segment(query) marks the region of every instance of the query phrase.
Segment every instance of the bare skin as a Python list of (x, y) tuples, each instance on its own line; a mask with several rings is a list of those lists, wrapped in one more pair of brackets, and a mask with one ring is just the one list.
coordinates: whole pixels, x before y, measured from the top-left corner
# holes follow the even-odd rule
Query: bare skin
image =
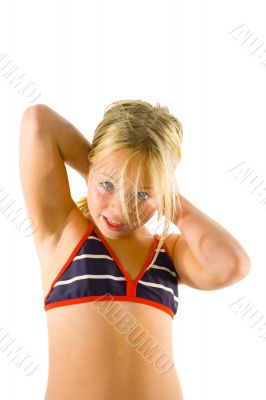
[[(121, 150), (104, 158), (104, 166), (97, 164), (88, 165), (87, 156), (91, 146), (84, 136), (71, 124), (52, 109), (44, 105), (36, 105), (27, 109), (23, 115), (20, 136), (20, 174), (25, 203), (29, 214), (37, 223), (37, 229), (33, 230), (33, 236), (40, 262), (43, 292), (44, 299), (55, 278), (86, 231), (93, 221), (102, 234), (132, 280), (138, 275), (154, 239), (144, 224), (149, 221), (157, 207), (156, 190), (152, 187), (147, 201), (141, 197), (139, 204), (142, 221), (135, 229), (135, 207), (129, 207), (134, 229), (126, 225), (119, 233), (109, 230), (104, 217), (116, 222), (125, 222), (118, 194), (119, 183), (117, 179), (127, 153)], [(46, 311), (49, 342), (49, 372), (45, 400), (89, 399), (102, 400), (146, 400), (153, 399), (184, 400), (174, 364), (162, 374), (127, 339), (116, 322), (117, 314), (128, 315), (141, 327), (143, 332), (173, 358), (172, 347), (173, 338), (172, 319), (166, 312), (148, 305), (126, 301), (113, 301), (110, 313), (103, 314), (90, 302), (53, 308)], [(165, 241), (180, 278), (179, 283), (203, 290), (211, 290), (225, 287), (242, 279), (250, 270), (250, 262), (243, 248), (229, 233), (184, 198), (182, 220), (173, 221), (181, 230), (182, 236), (171, 234)], [(88, 189), (87, 197), (90, 214), (88, 218), (83, 215), (71, 197), (68, 179), (64, 163), (73, 168), (85, 179)], [(135, 168), (133, 167), (126, 182), (126, 193), (136, 195), (130, 183), (135, 180)], [(147, 175), (139, 187), (140, 192), (153, 184)], [(202, 250), (202, 237), (208, 245)], [(102, 177), (105, 172), (114, 177)]]
[[(156, 204), (153, 200), (143, 203), (147, 213), (140, 227), (132, 231), (128, 228), (120, 235), (105, 231), (102, 221), (103, 215), (117, 221), (123, 220), (120, 205), (115, 191), (108, 192), (98, 187), (97, 180), (87, 180), (89, 169), (87, 155), (91, 146), (84, 136), (71, 124), (52, 109), (44, 105), (36, 105), (27, 109), (23, 115), (21, 124), (19, 145), (20, 157), (20, 174), (25, 204), (29, 214), (37, 223), (37, 229), (33, 229), (33, 237), (40, 263), (43, 294), (44, 299), (55, 278), (88, 228), (90, 223), (77, 207), (71, 196), (68, 179), (64, 163), (74, 168), (86, 180), (91, 216), (132, 279), (137, 276), (151, 246), (153, 238), (143, 225), (152, 215)], [(107, 320), (92, 306), (92, 302), (51, 308), (46, 312), (49, 344), (49, 368), (45, 400), (84, 400), (90, 399), (99, 400), (134, 399), (143, 400), (166, 398), (170, 400), (183, 400), (177, 374), (174, 365), (164, 373), (159, 373), (157, 369), (133, 347), (111, 322)], [(172, 355), (172, 320), (169, 314), (159, 309), (143, 304), (124, 301), (108, 302), (120, 307), (119, 313), (129, 313), (147, 335), (165, 351)], [(120, 168), (120, 157), (113, 158), (119, 162), (111, 167), (112, 172)], [(170, 251), (176, 237), (167, 240)], [(96, 194), (96, 202), (92, 199)]]
[[(129, 207), (134, 229), (126, 225), (119, 232), (111, 230), (104, 217), (118, 223), (125, 223), (122, 210), (116, 190), (119, 186), (119, 173), (128, 153), (121, 149), (104, 158), (105, 165), (87, 163), (91, 146), (85, 137), (69, 122), (49, 107), (39, 104), (28, 108), (23, 115), (20, 136), (20, 176), (25, 202), (29, 215), (38, 225), (32, 232), (40, 262), (43, 292), (45, 298), (54, 280), (93, 221), (132, 280), (137, 277), (150, 249), (154, 238), (144, 225), (152, 218), (157, 206), (156, 191), (147, 175), (138, 185), (140, 191), (150, 189), (148, 201), (138, 198), (142, 222), (136, 224), (134, 207)], [(117, 315), (129, 315), (142, 329), (143, 334), (154, 340), (172, 361), (173, 326), (170, 314), (149, 305), (126, 301), (108, 301), (114, 308), (104, 314), (90, 302), (52, 308), (46, 311), (49, 343), (49, 370), (45, 400), (89, 399), (102, 400), (148, 400), (153, 399), (184, 400), (174, 363), (164, 372), (149, 361), (149, 357), (134, 347), (117, 322)], [(182, 197), (183, 216), (180, 222), (178, 217), (174, 222), (180, 229), (183, 235), (171, 234), (165, 241), (179, 276), (179, 283), (203, 290), (211, 290), (225, 287), (242, 279), (250, 270), (250, 262), (246, 253), (239, 243), (218, 224)], [(65, 164), (75, 169), (85, 180), (88, 187), (88, 204), (90, 215), (87, 219), (72, 200)], [(126, 194), (136, 196), (130, 183), (135, 182), (135, 165), (129, 172), (125, 187)], [(202, 237), (209, 245), (202, 250)], [(111, 173), (112, 177), (102, 177), (106, 173)]]
[[(106, 320), (89, 302), (55, 308), (47, 310), (47, 321), (49, 344), (49, 373), (45, 400), (76, 399), (114, 400), (118, 399), (141, 400), (157, 399), (182, 400), (183, 398), (178, 376), (174, 364), (168, 371), (161, 373), (131, 346), (127, 342), (124, 335), (118, 332), (113, 323)], [(71, 252), (89, 226), (90, 218), (86, 219), (78, 208), (74, 208), (69, 216), (57, 246), (51, 245), (45, 248), (37, 244), (37, 249), (40, 259), (42, 275), (43, 295), (47, 294), (54, 279), (68, 258)], [(162, 348), (172, 356), (172, 343), (173, 339), (172, 320), (168, 314), (158, 309), (139, 303), (117, 301), (121, 313), (129, 312), (135, 319)], [(136, 254), (133, 241), (132, 254), (135, 258), (129, 256), (128, 251), (123, 253), (123, 246), (111, 246), (118, 258), (125, 267), (132, 279), (136, 277), (147, 256), (153, 237), (144, 226), (139, 232), (138, 245), (139, 252), (137, 262), (140, 269), (136, 270)], [(167, 237), (165, 242), (171, 254), (174, 241), (174, 235)], [(47, 253), (52, 254), (48, 260)], [(129, 261), (135, 259), (134, 263)]]

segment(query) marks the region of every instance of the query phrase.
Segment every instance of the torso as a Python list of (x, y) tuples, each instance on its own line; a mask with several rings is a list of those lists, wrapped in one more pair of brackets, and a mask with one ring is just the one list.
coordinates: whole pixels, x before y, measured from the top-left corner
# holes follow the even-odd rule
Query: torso
[[(45, 400), (55, 400), (68, 399), (83, 400), (87, 399), (102, 400), (115, 400), (119, 399), (136, 400), (155, 400), (163, 398), (170, 400), (182, 400), (183, 398), (178, 376), (174, 365), (162, 374), (127, 341), (126, 334), (122, 334), (112, 321), (104, 318), (89, 302), (54, 308), (46, 311), (49, 343), (49, 373)], [(78, 208), (74, 207), (67, 220), (59, 240), (44, 244), (35, 243), (40, 262), (43, 292), (43, 298), (47, 294), (53, 281), (65, 263), (77, 243), (88, 228), (90, 220), (85, 218)], [(125, 301), (115, 301), (121, 313), (128, 312), (138, 323), (150, 338), (173, 357), (172, 348), (172, 318), (166, 312), (144, 304)], [(132, 280), (137, 276), (146, 258), (154, 238), (144, 226), (143, 241), (137, 242), (138, 254), (134, 247), (126, 248), (112, 244), (112, 248)], [(165, 243), (171, 255), (176, 235), (172, 234), (166, 239)]]

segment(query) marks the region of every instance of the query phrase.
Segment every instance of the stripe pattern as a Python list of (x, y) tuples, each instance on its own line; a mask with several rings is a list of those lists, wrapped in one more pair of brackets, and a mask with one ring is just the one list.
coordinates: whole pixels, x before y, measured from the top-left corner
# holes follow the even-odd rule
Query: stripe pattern
[(72, 252), (69, 258), (53, 282), (47, 295), (44, 300), (44, 309), (47, 310), (55, 307), (97, 300), (113, 300), (138, 302), (152, 306), (166, 312), (173, 318), (177, 311), (178, 305), (178, 276), (165, 243), (151, 266), (149, 263), (153, 259), (156, 246), (159, 240), (159, 236), (154, 234), (154, 241), (142, 270), (135, 280), (131, 280), (108, 245), (98, 228), (91, 224)]

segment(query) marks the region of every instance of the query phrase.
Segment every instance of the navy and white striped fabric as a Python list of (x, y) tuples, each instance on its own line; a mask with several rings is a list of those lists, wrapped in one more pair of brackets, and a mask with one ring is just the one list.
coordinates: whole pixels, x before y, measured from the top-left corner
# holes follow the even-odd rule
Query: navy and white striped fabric
[(46, 311), (52, 308), (62, 306), (98, 300), (132, 301), (149, 305), (166, 312), (173, 318), (177, 311), (178, 305), (178, 277), (172, 260), (165, 244), (164, 244), (157, 257), (151, 265), (159, 238), (159, 235), (154, 235), (154, 240), (149, 252), (148, 256), (138, 276), (133, 281), (129, 276), (104, 238), (104, 237), (95, 225), (91, 223), (88, 228), (79, 241), (70, 255), (67, 261), (58, 274), (52, 283), (49, 291), (44, 300), (44, 308)]

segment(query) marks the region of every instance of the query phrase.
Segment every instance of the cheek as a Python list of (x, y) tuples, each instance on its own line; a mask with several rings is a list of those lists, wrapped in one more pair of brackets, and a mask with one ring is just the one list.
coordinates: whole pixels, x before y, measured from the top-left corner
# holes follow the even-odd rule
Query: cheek
[(89, 208), (95, 209), (99, 208), (99, 206), (106, 201), (104, 193), (97, 187), (97, 184), (93, 183), (88, 187), (87, 195), (88, 203), (92, 206)]
[(140, 204), (139, 208), (138, 209), (139, 216), (141, 220), (149, 220), (154, 213), (156, 209), (155, 210), (154, 205), (149, 202), (148, 203), (144, 203)]

